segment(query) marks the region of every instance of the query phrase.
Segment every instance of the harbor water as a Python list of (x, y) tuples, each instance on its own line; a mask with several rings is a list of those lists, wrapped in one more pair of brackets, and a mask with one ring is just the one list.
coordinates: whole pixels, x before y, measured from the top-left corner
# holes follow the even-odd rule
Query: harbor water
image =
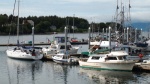
[[(20, 60), (8, 58), (5, 52), (5, 51), (7, 48), (7, 46), (3, 47), (0, 47), (0, 84), (150, 84), (150, 73), (148, 72), (133, 72), (115, 71), (101, 70), (97, 70), (82, 68), (78, 65), (70, 66), (72, 65), (63, 65), (57, 64), (51, 61), (46, 61), (38, 60), (34, 61)], [(50, 39), (52, 42), (53, 37), (56, 36), (61, 36), (64, 34), (57, 34), (55, 35), (35, 35), (35, 43), (42, 42), (47, 42), (46, 38), (47, 39)], [(19, 38), (23, 41), (30, 41), (32, 40), (32, 36), (28, 35), (24, 35)], [(78, 52), (79, 53), (81, 53), (83, 51), (87, 51), (88, 45), (77, 45), (81, 47), (80, 48)], [(8, 36), (0, 36), (1, 40), (0, 41), (1, 44), (9, 42), (8, 41)], [(88, 38), (88, 34), (75, 34), (74, 36), (80, 38), (78, 39)], [(17, 41), (13, 38), (17, 38), (15, 36), (11, 36), (10, 39), (10, 43), (14, 43)]]

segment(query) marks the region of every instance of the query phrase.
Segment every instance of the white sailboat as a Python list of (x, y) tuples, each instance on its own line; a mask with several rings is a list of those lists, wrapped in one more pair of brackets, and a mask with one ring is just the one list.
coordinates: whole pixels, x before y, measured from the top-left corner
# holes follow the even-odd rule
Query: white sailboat
[(43, 55), (40, 48), (36, 47), (34, 47), (34, 27), (32, 28), (32, 32), (33, 38), (32, 47), (24, 47), (20, 45), (19, 44), (19, 4), (20, 0), (18, 0), (18, 14), (17, 29), (17, 46), (14, 48), (7, 49), (6, 52), (7, 56), (11, 58), (24, 59), (36, 60), (44, 58), (43, 57)]

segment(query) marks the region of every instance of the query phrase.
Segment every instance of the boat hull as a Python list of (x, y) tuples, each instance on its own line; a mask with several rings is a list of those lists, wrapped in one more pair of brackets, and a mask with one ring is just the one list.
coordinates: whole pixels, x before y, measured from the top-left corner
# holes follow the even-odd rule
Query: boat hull
[(35, 57), (34, 55), (33, 57), (29, 52), (28, 54), (25, 52), (21, 52), (21, 50), (14, 50), (16, 51), (9, 49), (11, 50), (6, 50), (6, 52), (7, 56), (11, 58), (22, 59), (34, 60), (38, 60), (43, 58), (43, 54), (41, 53), (36, 53)]
[(79, 60), (79, 65), (82, 67), (87, 68), (91, 68), (105, 70), (113, 70), (126, 71), (131, 71), (132, 70), (135, 63), (136, 62), (122, 62), (118, 63), (120, 62), (116, 63), (118, 62), (114, 63), (102, 62), (86, 62)]
[[(48, 50), (44, 49), (46, 50), (43, 49), (44, 57), (46, 59), (52, 60), (52, 56), (56, 55), (58, 53), (56, 52), (61, 52), (63, 50)], [(72, 49), (74, 50), (69, 50), (66, 52), (70, 55), (77, 54), (78, 49)]]
[(77, 64), (78, 62), (79, 61), (74, 58), (70, 58), (64, 54), (58, 54), (52, 57), (52, 58), (54, 62), (61, 64)]

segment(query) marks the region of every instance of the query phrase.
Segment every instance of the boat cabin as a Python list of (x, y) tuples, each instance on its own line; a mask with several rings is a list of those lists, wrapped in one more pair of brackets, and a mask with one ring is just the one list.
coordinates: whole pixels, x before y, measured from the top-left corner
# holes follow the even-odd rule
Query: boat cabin
[(96, 54), (90, 55), (89, 59), (86, 61), (91, 62), (100, 62), (109, 61), (107, 60), (112, 61), (116, 60), (114, 61), (119, 60), (126, 60), (126, 58), (128, 55), (129, 54), (124, 51), (114, 51), (108, 54)]
[(109, 55), (101, 56), (94, 55), (88, 58), (90, 59), (86, 60), (89, 62), (102, 62), (111, 61), (122, 60), (126, 60), (126, 56), (128, 55), (118, 56), (107, 56)]
[[(63, 36), (59, 36), (55, 37), (55, 43), (65, 43), (65, 37)], [(68, 40), (68, 36), (67, 38), (67, 42), (70, 42)]]

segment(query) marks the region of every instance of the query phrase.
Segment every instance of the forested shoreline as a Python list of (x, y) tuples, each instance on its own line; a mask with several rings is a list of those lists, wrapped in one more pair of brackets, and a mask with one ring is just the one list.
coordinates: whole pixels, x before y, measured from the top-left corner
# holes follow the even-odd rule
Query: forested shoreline
[[(54, 32), (61, 33), (65, 32), (64, 31), (64, 27), (67, 26), (69, 28), (69, 32), (72, 33), (74, 28), (74, 34), (75, 33), (83, 33), (87, 32), (89, 27), (92, 27), (94, 32), (102, 31), (103, 28), (108, 28), (108, 26), (114, 26), (114, 23), (112, 22), (102, 23), (104, 22), (98, 23), (93, 23), (95, 22), (90, 23), (85, 19), (84, 18), (74, 17), (59, 17), (55, 15), (53, 16), (42, 16), (36, 17), (38, 16), (19, 17), (20, 22), (19, 20), (19, 24), (20, 26), (19, 33), (22, 34), (31, 34), (32, 30), (32, 26), (28, 21), (28, 20), (32, 20), (34, 23), (35, 30), (35, 34), (50, 34)], [(17, 22), (17, 18), (18, 16), (9, 15), (5, 14), (0, 14), (0, 35), (8, 35), (10, 33), (15, 35), (16, 34), (17, 24), (16, 26)], [(74, 27), (73, 26), (74, 24)]]

